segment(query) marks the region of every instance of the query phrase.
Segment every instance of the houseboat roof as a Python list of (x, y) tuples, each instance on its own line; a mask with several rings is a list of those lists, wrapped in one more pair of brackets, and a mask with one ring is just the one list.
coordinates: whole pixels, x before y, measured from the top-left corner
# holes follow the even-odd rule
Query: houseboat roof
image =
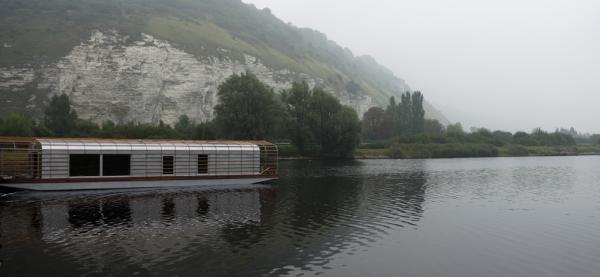
[(15, 143), (19, 144), (28, 143), (40, 143), (42, 149), (54, 149), (67, 148), (73, 150), (77, 148), (83, 148), (87, 150), (97, 149), (100, 150), (129, 150), (133, 148), (137, 150), (155, 150), (159, 149), (168, 150), (182, 150), (201, 147), (205, 147), (209, 148), (216, 147), (238, 147), (243, 148), (255, 146), (269, 146), (274, 145), (267, 141), (246, 141), (224, 140), (171, 140), (149, 139), (113, 139), (91, 138), (46, 138), (24, 137), (0, 137), (0, 143)]
[(221, 144), (244, 145), (272, 145), (272, 143), (264, 140), (187, 140), (165, 139), (120, 139), (98, 138), (62, 138), (40, 137), (20, 137), (0, 136), (0, 142), (36, 142), (59, 143), (109, 143), (132, 144)]

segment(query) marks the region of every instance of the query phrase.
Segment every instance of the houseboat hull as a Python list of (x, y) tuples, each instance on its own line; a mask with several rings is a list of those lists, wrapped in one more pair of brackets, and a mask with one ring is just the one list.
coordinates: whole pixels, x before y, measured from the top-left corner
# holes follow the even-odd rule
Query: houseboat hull
[(84, 190), (103, 190), (126, 189), (151, 188), (166, 188), (189, 187), (212, 186), (235, 185), (247, 185), (266, 182), (277, 178), (269, 177), (252, 177), (247, 178), (242, 178), (203, 179), (188, 179), (166, 180), (162, 179), (152, 180), (112, 180), (89, 182), (90, 181), (80, 182), (71, 179), (67, 182), (59, 180), (39, 180), (38, 182), (16, 183), (4, 183), (0, 184), (1, 187), (23, 190), (42, 191), (61, 191)]

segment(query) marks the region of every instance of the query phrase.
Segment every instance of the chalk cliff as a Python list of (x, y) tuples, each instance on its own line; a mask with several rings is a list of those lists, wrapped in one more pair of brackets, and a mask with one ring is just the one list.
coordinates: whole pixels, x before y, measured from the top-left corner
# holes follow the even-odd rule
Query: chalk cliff
[[(55, 0), (38, 2), (31, 0), (16, 1), (0, 0), (0, 5), (15, 8), (13, 13), (0, 13), (0, 24), (14, 28), (0, 32), (0, 114), (16, 111), (32, 113), (35, 117), (41, 117), (41, 109), (52, 94), (68, 94), (79, 116), (98, 122), (109, 120), (120, 123), (133, 121), (156, 124), (161, 120), (172, 125), (183, 113), (196, 121), (207, 121), (213, 118), (213, 109), (217, 102), (217, 88), (230, 74), (250, 71), (277, 92), (290, 87), (293, 81), (306, 81), (312, 86), (320, 86), (340, 99), (343, 104), (353, 107), (360, 115), (374, 105), (384, 106), (390, 96), (396, 96), (410, 89), (407, 84), (369, 57), (354, 57), (349, 50), (341, 48), (316, 31), (298, 28), (285, 24), (269, 13), (234, 0), (200, 0), (188, 8), (197, 10), (191, 17), (183, 12), (144, 10), (139, 3), (163, 8), (164, 0), (131, 0), (129, 8), (118, 6), (116, 0), (91, 0), (75, 6), (61, 7), (61, 1)], [(224, 4), (235, 5), (238, 14), (249, 14), (259, 19), (247, 19), (246, 25), (266, 21), (265, 29), (274, 26), (281, 29), (265, 35), (243, 25), (230, 24), (227, 18), (215, 19), (211, 17), (214, 12), (233, 12)], [(101, 4), (109, 11), (121, 11), (116, 24), (109, 21), (84, 3)], [(427, 104), (427, 115), (445, 122), (444, 116)], [(36, 22), (25, 22), (32, 16), (47, 23), (43, 26)], [(285, 46), (275, 39), (288, 40)], [(287, 37), (287, 31), (299, 37)], [(289, 46), (296, 43), (303, 47)]]

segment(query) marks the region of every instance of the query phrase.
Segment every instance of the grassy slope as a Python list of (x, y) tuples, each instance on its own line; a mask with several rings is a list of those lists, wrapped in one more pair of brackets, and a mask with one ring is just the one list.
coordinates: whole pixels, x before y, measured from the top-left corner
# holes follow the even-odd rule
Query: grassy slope
[(278, 50), (266, 46), (262, 46), (249, 43), (233, 35), (226, 30), (209, 21), (188, 21), (170, 17), (153, 16), (148, 19), (144, 32), (155, 36), (161, 39), (169, 41), (183, 48), (191, 53), (201, 56), (211, 55), (216, 56), (222, 55), (216, 49), (223, 48), (233, 51), (233, 58), (241, 59), (242, 52), (248, 54), (258, 57), (267, 64), (277, 68), (284, 68), (317, 76), (324, 78), (331, 75), (334, 71), (326, 66), (312, 59), (306, 59), (299, 61), (291, 58)]
[(352, 80), (361, 85), (362, 93), (372, 96), (378, 104), (385, 105), (389, 97), (403, 91), (402, 81), (368, 57), (355, 57), (347, 50), (328, 40), (326, 36), (314, 30), (298, 28), (283, 22), (268, 12), (260, 10), (236, 0), (81, 0), (18, 0), (0, 0), (0, 6), (6, 9), (0, 10), (0, 43), (8, 42), (14, 46), (10, 48), (0, 47), (0, 66), (15, 66), (51, 63), (64, 56), (75, 46), (88, 38), (92, 30), (113, 28), (132, 36), (144, 32), (172, 42), (199, 56), (216, 53), (217, 48), (231, 49), (230, 57), (239, 59), (245, 53), (258, 57), (266, 64), (276, 69), (289, 69), (322, 78), (331, 86), (337, 89), (345, 88), (346, 83)]

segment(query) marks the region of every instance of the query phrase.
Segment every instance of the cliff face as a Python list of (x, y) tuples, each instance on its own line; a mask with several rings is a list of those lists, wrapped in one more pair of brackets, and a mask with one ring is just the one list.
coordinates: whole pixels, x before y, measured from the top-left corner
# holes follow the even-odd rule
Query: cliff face
[[(184, 113), (197, 122), (212, 120), (218, 86), (232, 74), (250, 71), (277, 92), (290, 87), (293, 81), (306, 81), (312, 86), (318, 86), (335, 95), (344, 104), (352, 107), (361, 115), (372, 106), (385, 106), (390, 96), (398, 96), (409, 89), (405, 82), (369, 57), (354, 57), (348, 49), (343, 49), (316, 31), (298, 28), (282, 22), (269, 13), (244, 4), (237, 0), (201, 0), (191, 1), (132, 0), (124, 2), (115, 0), (93, 0), (69, 2), (54, 0), (37, 1), (29, 0), (1, 0), (0, 21), (0, 74), (0, 116), (10, 112), (27, 112), (40, 119), (42, 109), (52, 94), (68, 94), (80, 117), (99, 122), (106, 120), (122, 123), (130, 121), (157, 124), (160, 120), (171, 125)], [(426, 115), (444, 122), (446, 118), (426, 103)]]
[[(284, 69), (278, 70), (267, 67), (258, 58), (245, 54), (242, 62), (230, 59), (225, 55), (218, 57), (207, 56), (199, 58), (175, 47), (168, 42), (143, 34), (141, 40), (133, 40), (113, 30), (109, 31), (95, 31), (88, 40), (73, 48), (71, 52), (56, 63), (42, 66), (0, 67), (0, 89), (7, 90), (14, 94), (28, 95), (25, 108), (35, 109), (39, 94), (66, 94), (71, 98), (74, 107), (80, 116), (98, 122), (106, 120), (122, 123), (131, 121), (157, 124), (160, 120), (169, 124), (175, 123), (180, 115), (186, 114), (192, 119), (200, 122), (213, 119), (213, 108), (217, 102), (216, 93), (219, 85), (230, 75), (249, 71), (277, 91), (288, 89), (294, 80), (305, 80), (312, 86), (327, 86), (322, 79)], [(343, 103), (363, 112), (373, 105), (369, 96), (353, 96), (342, 92), (337, 95)], [(9, 106), (14, 102), (10, 99), (5, 99), (3, 104)], [(228, 49), (219, 49), (222, 53), (228, 53)]]

